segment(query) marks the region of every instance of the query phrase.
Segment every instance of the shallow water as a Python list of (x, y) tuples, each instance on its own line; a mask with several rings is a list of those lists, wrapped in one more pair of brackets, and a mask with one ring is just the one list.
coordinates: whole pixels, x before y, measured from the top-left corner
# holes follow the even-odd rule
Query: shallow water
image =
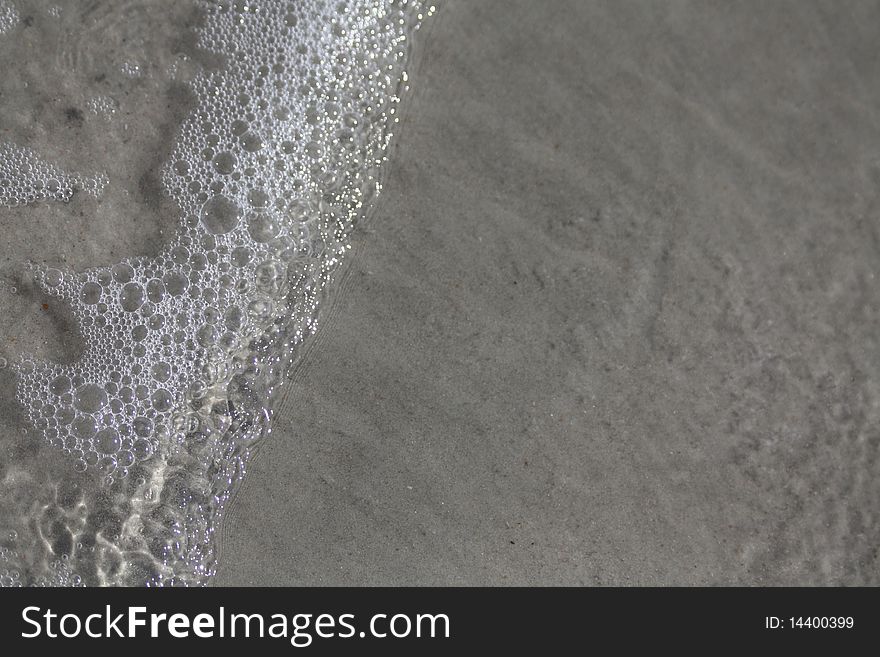
[[(0, 3), (0, 56), (11, 71), (0, 84), (0, 212), (33, 226), (29, 243), (10, 242), (3, 269), (10, 309), (22, 309), (21, 322), (4, 324), (2, 428), (3, 454), (0, 464), (0, 583), (7, 585), (56, 584), (192, 585), (208, 583), (216, 569), (216, 534), (225, 506), (244, 475), (251, 450), (270, 430), (273, 404), (297, 360), (300, 344), (316, 331), (331, 277), (348, 249), (352, 229), (363, 219), (381, 188), (381, 172), (405, 91), (412, 38), (433, 8), (420, 2), (367, 1), (329, 2), (45, 2)], [(84, 240), (59, 243), (58, 224), (73, 229), (72, 220), (83, 226)]]

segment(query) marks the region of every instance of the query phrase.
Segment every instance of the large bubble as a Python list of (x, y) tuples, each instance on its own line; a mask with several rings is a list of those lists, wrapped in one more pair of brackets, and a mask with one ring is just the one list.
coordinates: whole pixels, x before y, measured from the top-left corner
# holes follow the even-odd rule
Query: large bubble
[(206, 202), (202, 211), (202, 222), (209, 233), (216, 234), (223, 234), (228, 233), (235, 229), (239, 222), (241, 214), (241, 209), (235, 201), (225, 196), (219, 195), (212, 198)]

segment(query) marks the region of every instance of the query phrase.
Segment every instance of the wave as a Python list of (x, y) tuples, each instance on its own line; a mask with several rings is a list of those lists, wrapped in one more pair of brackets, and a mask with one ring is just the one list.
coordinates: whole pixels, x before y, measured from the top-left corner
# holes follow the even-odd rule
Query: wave
[(156, 257), (131, 257), (112, 266), (76, 271), (32, 265), (35, 283), (70, 306), (85, 343), (82, 357), (72, 364), (51, 363), (23, 354), (16, 364), (18, 398), (30, 423), (89, 483), (54, 515), (53, 530), (65, 540), (46, 539), (42, 563), (15, 545), (0, 550), (0, 584), (204, 585), (216, 570), (218, 524), (242, 477), (254, 446), (270, 432), (274, 403), (300, 356), (302, 343), (316, 331), (328, 285), (350, 246), (351, 231), (364, 218), (381, 188), (381, 174), (407, 85), (412, 37), (435, 8), (418, 1), (370, 0), (236, 2), (199, 2), (204, 16), (198, 28), (199, 47), (223, 59), (217, 70), (201, 70), (190, 83), (197, 103), (182, 125), (161, 175), (163, 187), (179, 210), (179, 230)]

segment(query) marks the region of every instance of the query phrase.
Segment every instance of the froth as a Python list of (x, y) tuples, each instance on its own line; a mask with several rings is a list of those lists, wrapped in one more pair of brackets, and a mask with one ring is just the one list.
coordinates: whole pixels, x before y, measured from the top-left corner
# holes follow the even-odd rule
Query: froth
[[(100, 477), (116, 512), (112, 563), (97, 567), (101, 583), (201, 584), (214, 573), (216, 523), (245, 467), (252, 444), (268, 430), (274, 396), (294, 365), (300, 343), (315, 331), (324, 288), (350, 245), (350, 233), (381, 188), (380, 173), (399, 110), (411, 37), (432, 7), (409, 1), (371, 0), (278, 2), (203, 2), (205, 21), (199, 29), (200, 47), (224, 57), (220, 70), (198, 74), (192, 85), (197, 101), (195, 111), (184, 121), (161, 179), (180, 211), (180, 227), (174, 239), (156, 258), (133, 257), (110, 267), (78, 272), (34, 266), (33, 277), (45, 291), (66, 301), (73, 310), (86, 344), (82, 359), (68, 366), (24, 356), (18, 363), (18, 396), (32, 425), (79, 470)], [(32, 183), (16, 164), (16, 175), (5, 174), (15, 189)], [(76, 569), (76, 553), (64, 566)]]
[(19, 23), (19, 16), (15, 6), (8, 0), (0, 0), (0, 36), (13, 29)]
[(9, 142), (0, 142), (0, 205), (10, 208), (45, 200), (68, 202), (76, 191), (83, 191), (93, 196), (99, 196), (109, 181), (105, 173), (88, 176), (64, 171), (59, 167), (43, 159), (30, 149), (18, 146)]

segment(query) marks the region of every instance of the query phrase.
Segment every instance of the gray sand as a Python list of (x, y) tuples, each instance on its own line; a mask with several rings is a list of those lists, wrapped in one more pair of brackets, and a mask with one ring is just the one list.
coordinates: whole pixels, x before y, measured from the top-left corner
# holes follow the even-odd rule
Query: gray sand
[[(258, 451), (223, 528), (219, 584), (589, 584), (878, 584), (880, 533), (880, 294), (873, 280), (880, 257), (880, 4), (871, 2), (640, 2), (568, 0), (462, 0), (444, 3), (427, 36), (379, 205), (360, 233), (315, 340), (278, 409), (274, 432)], [(41, 204), (25, 211), (0, 210), (0, 358), (25, 351), (62, 362), (74, 358), (81, 345), (66, 310), (22, 285), (17, 276), (26, 258), (83, 268), (157, 250), (176, 219), (156, 174), (189, 103), (183, 82), (153, 88), (150, 75), (129, 81), (113, 69), (104, 80), (64, 77), (129, 55), (132, 40), (101, 16), (82, 16), (72, 23), (123, 36), (116, 44), (87, 34), (48, 72), (34, 64), (8, 69), (0, 83), (0, 139), (14, 136), (72, 170), (110, 172), (111, 190), (98, 202), (78, 195), (68, 206)], [(20, 437), (21, 419), (9, 370), (0, 371), (0, 509), (53, 504), (39, 496), (70, 467), (51, 447)], [(167, 36), (139, 56), (164, 71), (175, 56), (198, 57), (188, 36), (175, 28), (190, 19), (138, 2), (140, 31)], [(83, 110), (83, 85), (122, 99), (114, 122), (70, 119), (69, 108)], [(46, 47), (24, 32), (0, 45), (2, 62), (21, 61)]]
[(493, 1), (444, 5), (414, 80), (416, 92), (397, 144), (384, 196), (313, 349), (289, 390), (270, 439), (257, 455), (225, 526), (219, 584), (877, 584), (880, 535), (880, 351), (878, 347), (880, 222), (880, 12), (876, 3)]

